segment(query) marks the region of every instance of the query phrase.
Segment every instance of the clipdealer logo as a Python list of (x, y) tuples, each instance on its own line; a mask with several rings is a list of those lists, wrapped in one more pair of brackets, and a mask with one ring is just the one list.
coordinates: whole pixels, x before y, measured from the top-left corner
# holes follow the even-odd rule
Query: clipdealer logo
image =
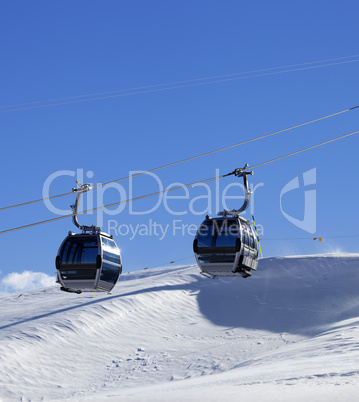
[[(111, 216), (118, 215), (128, 208), (128, 214), (132, 216), (150, 215), (162, 207), (169, 214), (173, 216), (190, 215), (199, 216), (216, 214), (220, 210), (232, 208), (227, 204), (242, 203), (244, 188), (243, 184), (237, 181), (229, 183), (221, 190), (219, 182), (221, 177), (219, 169), (216, 169), (216, 175), (212, 186), (204, 182), (197, 182), (189, 186), (179, 182), (171, 183), (165, 187), (161, 180), (156, 174), (146, 171), (131, 171), (128, 178), (128, 189), (118, 182), (89, 184), (90, 186), (94, 186), (93, 191), (86, 193), (86, 197), (80, 200), (79, 210), (89, 211), (89, 215), (96, 213), (97, 225), (102, 227), (105, 215)], [(85, 172), (82, 168), (76, 171), (70, 170), (63, 170), (52, 173), (44, 182), (42, 193), (44, 203), (48, 210), (57, 215), (64, 216), (72, 213), (71, 209), (66, 209), (55, 206), (50, 195), (51, 189), (56, 181), (63, 176), (71, 176), (81, 183), (87, 183), (94, 175), (92, 171)], [(137, 190), (141, 187), (135, 179), (140, 175), (147, 180), (151, 180), (155, 189), (151, 197), (151, 202), (147, 203), (145, 207), (135, 207), (134, 202), (141, 198), (145, 198), (149, 196), (136, 196)], [(250, 184), (251, 195), (249, 207), (250, 213), (254, 213), (254, 200), (255, 192), (265, 183), (259, 183), (254, 186)], [(105, 194), (108, 190), (116, 194), (117, 203), (112, 204), (113, 209), (105, 205)], [(190, 191), (194, 191), (201, 194), (193, 196)], [(177, 189), (180, 193), (172, 193), (173, 189)], [(237, 195), (231, 195), (234, 191)]]
[[(214, 215), (220, 210), (232, 208), (227, 204), (235, 205), (242, 202), (244, 198), (243, 193), (244, 188), (242, 183), (235, 181), (228, 184), (220, 190), (219, 182), (220, 176), (219, 169), (216, 169), (216, 178), (212, 187), (205, 183), (198, 183), (188, 187), (181, 183), (172, 183), (165, 187), (159, 177), (152, 172), (142, 171), (129, 172), (129, 181), (127, 189), (118, 182), (114, 182), (106, 184), (96, 183), (94, 190), (88, 193), (85, 199), (81, 198), (79, 209), (84, 210), (89, 210), (88, 215), (96, 215), (96, 226), (101, 227), (110, 234), (128, 236), (132, 239), (137, 236), (145, 236), (154, 235), (161, 239), (170, 233), (194, 234), (196, 225), (186, 224), (180, 225), (180, 220), (173, 218), (172, 226), (156, 223), (153, 219), (149, 219), (148, 224), (143, 223), (138, 225), (124, 224), (115, 219), (107, 219), (112, 216), (117, 216), (123, 212), (127, 206), (129, 215), (135, 216), (144, 215), (151, 217), (151, 214), (160, 208), (164, 208), (167, 213), (175, 217), (191, 214), (195, 216)], [(292, 179), (281, 189), (279, 200), (280, 212), (291, 224), (313, 235), (316, 231), (316, 189), (310, 188), (316, 184), (316, 167)], [(52, 173), (44, 182), (42, 194), (44, 202), (49, 211), (60, 216), (72, 214), (71, 209), (62, 209), (54, 205), (50, 196), (50, 189), (58, 179), (64, 176), (69, 176), (83, 183), (93, 179), (95, 173), (82, 169), (75, 170), (63, 170)], [(157, 197), (150, 205), (146, 204), (146, 209), (136, 209), (131, 200), (135, 193), (136, 178), (139, 174), (147, 177), (148, 180), (152, 180), (158, 191)], [(296, 190), (295, 196), (302, 187), (304, 191), (303, 218), (291, 215), (284, 208), (283, 204), (290, 193)], [(105, 204), (105, 195), (107, 191), (116, 192), (119, 203), (115, 208), (107, 208)], [(251, 193), (249, 207), (250, 216), (254, 214), (255, 192), (265, 184), (260, 182), (254, 186), (251, 182), (250, 187)], [(171, 194), (167, 193), (174, 187), (182, 190), (182, 194)], [(193, 196), (190, 192), (191, 187), (194, 190), (201, 191), (201, 195)], [(265, 235), (263, 225), (257, 225), (261, 236)], [(171, 202), (176, 200), (182, 200), (179, 205)], [(181, 211), (172, 207), (182, 205)], [(236, 195), (232, 195), (231, 189), (235, 190)], [(300, 186), (300, 179), (304, 181)], [(303, 191), (299, 197), (303, 197)]]
[(283, 209), (282, 201), (289, 192), (300, 189), (299, 175), (296, 177), (289, 181), (283, 188), (280, 193), (280, 209), (283, 216), (290, 222), (297, 227), (313, 235), (316, 231), (317, 211), (316, 203), (317, 205), (316, 193), (316, 189), (304, 189), (316, 184), (317, 180), (316, 175), (316, 168), (304, 172), (302, 176), (303, 180), (304, 193), (303, 220), (292, 216)]

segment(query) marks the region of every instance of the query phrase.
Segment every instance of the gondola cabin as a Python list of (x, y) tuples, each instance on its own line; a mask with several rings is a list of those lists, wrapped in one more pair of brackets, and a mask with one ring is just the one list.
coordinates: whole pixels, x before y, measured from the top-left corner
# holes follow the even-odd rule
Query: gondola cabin
[(93, 233), (69, 234), (60, 246), (56, 260), (57, 278), (64, 290), (76, 292), (87, 291), (104, 291), (109, 292), (115, 285), (122, 271), (122, 265), (120, 251), (111, 236), (103, 232)]
[(60, 246), (56, 258), (55, 263), (57, 271), (57, 283), (61, 283), (61, 290), (79, 293), (83, 291), (105, 291), (110, 292), (115, 285), (122, 271), (122, 263), (119, 249), (114, 241), (112, 236), (102, 232), (100, 227), (80, 225), (77, 218), (79, 201), (82, 194), (92, 188), (89, 184), (82, 184), (77, 181), (80, 188), (72, 189), (73, 193), (77, 193), (75, 205), (71, 205), (73, 213), (72, 219), (75, 226), (83, 232), (77, 234), (70, 232)]
[(258, 261), (258, 242), (257, 237), (249, 221), (238, 215), (248, 207), (250, 192), (248, 188), (248, 184), (247, 175), (254, 173), (244, 170), (249, 166), (245, 164), (244, 168), (239, 168), (224, 176), (234, 175), (243, 178), (244, 188), (244, 202), (240, 209), (226, 210), (217, 214), (222, 217), (211, 218), (207, 216), (198, 229), (193, 244), (193, 248), (197, 262), (203, 274), (211, 277), (224, 276), (240, 276), (244, 278), (251, 276), (251, 271), (257, 269)]
[(251, 270), (256, 270), (258, 263), (258, 249), (256, 236), (249, 222), (244, 218), (237, 216), (238, 217), (214, 218), (207, 217), (205, 221), (201, 224), (197, 232), (193, 245), (195, 256), (202, 273), (212, 276), (236, 276), (247, 277), (251, 275)]

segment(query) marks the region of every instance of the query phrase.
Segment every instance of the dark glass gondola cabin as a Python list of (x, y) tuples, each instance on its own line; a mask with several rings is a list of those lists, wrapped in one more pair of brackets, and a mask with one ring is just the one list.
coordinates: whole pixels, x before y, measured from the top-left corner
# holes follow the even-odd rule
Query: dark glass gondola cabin
[(120, 251), (117, 246), (112, 237), (102, 232), (97, 233), (86, 233), (76, 234), (70, 233), (60, 246), (56, 260), (57, 278), (64, 290), (73, 291), (105, 291), (109, 292), (115, 285), (122, 271), (122, 265)]
[(60, 246), (58, 252), (55, 262), (57, 273), (57, 283), (61, 283), (61, 290), (79, 293), (83, 291), (105, 291), (110, 292), (117, 282), (122, 271), (122, 263), (119, 249), (114, 241), (112, 236), (102, 232), (100, 227), (80, 225), (77, 219), (79, 201), (82, 193), (91, 190), (90, 185), (77, 182), (80, 188), (71, 190), (77, 193), (75, 205), (71, 205), (73, 212), (73, 224), (83, 232), (77, 234), (70, 232)]
[(197, 262), (203, 274), (211, 277), (224, 276), (240, 276), (245, 278), (251, 276), (251, 271), (257, 269), (258, 261), (258, 244), (257, 237), (249, 221), (238, 215), (248, 207), (250, 193), (248, 186), (247, 175), (253, 173), (244, 171), (248, 165), (243, 168), (237, 169), (225, 176), (234, 174), (236, 177), (243, 177), (245, 198), (242, 207), (236, 210), (234, 209), (230, 211), (226, 210), (217, 214), (222, 217), (211, 218), (207, 216), (198, 229), (193, 244), (193, 248)]
[(201, 225), (198, 230), (193, 244), (195, 256), (198, 264), (203, 273), (213, 276), (236, 276), (247, 277), (251, 275), (251, 270), (256, 270), (258, 263), (258, 249), (256, 236), (249, 222), (242, 217), (219, 218), (207, 218)]

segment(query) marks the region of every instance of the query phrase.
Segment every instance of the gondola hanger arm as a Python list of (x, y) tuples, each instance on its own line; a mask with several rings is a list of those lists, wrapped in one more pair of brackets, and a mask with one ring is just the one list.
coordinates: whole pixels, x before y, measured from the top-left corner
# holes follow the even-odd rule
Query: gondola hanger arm
[(222, 176), (223, 177), (234, 175), (237, 177), (243, 177), (244, 191), (245, 198), (242, 206), (238, 209), (234, 209), (230, 211), (226, 210), (222, 211), (223, 212), (218, 212), (218, 215), (226, 217), (228, 215), (237, 216), (247, 208), (249, 203), (249, 196), (251, 192), (248, 187), (248, 182), (247, 175), (253, 175), (253, 171), (246, 171), (246, 168), (250, 165), (246, 164), (243, 168), (238, 168), (231, 172), (227, 174)]
[(71, 205), (70, 206), (73, 212), (73, 214), (72, 219), (75, 226), (80, 229), (84, 233), (89, 232), (93, 232), (93, 233), (101, 231), (101, 228), (94, 225), (90, 226), (82, 225), (79, 224), (77, 217), (78, 211), (78, 207), (82, 193), (86, 192), (92, 189), (92, 187), (88, 184), (81, 184), (77, 179), (76, 182), (78, 184), (79, 188), (73, 188), (72, 191), (73, 192), (77, 193), (76, 198), (75, 204)]

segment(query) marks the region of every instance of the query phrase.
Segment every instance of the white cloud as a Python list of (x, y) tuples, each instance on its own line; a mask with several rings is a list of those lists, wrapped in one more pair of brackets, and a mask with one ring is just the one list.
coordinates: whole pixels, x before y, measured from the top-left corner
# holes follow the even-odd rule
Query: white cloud
[(56, 285), (54, 276), (50, 276), (42, 272), (35, 272), (26, 270), (21, 273), (14, 272), (7, 275), (0, 281), (0, 294), (8, 294), (15, 293), (19, 291), (25, 291), (33, 289), (42, 288)]

